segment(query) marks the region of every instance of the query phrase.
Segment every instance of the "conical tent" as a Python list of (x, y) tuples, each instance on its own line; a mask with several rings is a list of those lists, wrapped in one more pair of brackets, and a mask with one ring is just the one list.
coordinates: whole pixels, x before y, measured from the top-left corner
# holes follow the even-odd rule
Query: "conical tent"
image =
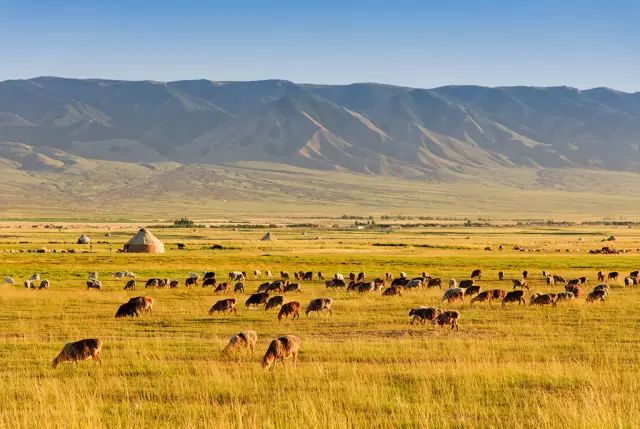
[(164, 244), (149, 231), (145, 228), (141, 228), (124, 246), (125, 252), (132, 253), (165, 253)]
[(261, 239), (261, 241), (272, 241), (276, 240), (275, 236), (270, 233), (272, 232), (267, 232)]
[(83, 233), (84, 234), (81, 234), (77, 240), (77, 244), (90, 244), (90, 240), (91, 241), (89, 236)]

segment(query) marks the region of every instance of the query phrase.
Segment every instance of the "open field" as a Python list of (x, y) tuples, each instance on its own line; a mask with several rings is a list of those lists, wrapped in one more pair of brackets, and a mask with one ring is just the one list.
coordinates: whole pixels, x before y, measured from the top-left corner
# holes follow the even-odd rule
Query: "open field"
[[(53, 283), (49, 290), (39, 291), (1, 284), (0, 288), (0, 427), (129, 427), (190, 428), (213, 427), (317, 428), (374, 427), (485, 427), (536, 428), (542, 427), (627, 428), (640, 426), (639, 288), (624, 289), (621, 281), (614, 283), (606, 303), (585, 304), (584, 296), (571, 304), (560, 304), (555, 308), (492, 304), (440, 304), (441, 289), (406, 290), (401, 297), (349, 294), (342, 290), (327, 290), (320, 281), (302, 282), (302, 293), (287, 295), (285, 301), (298, 300), (305, 306), (312, 297), (333, 297), (333, 316), (319, 315), (278, 323), (275, 312), (244, 308), (245, 294), (214, 296), (212, 288), (184, 288), (187, 272), (213, 269), (221, 279), (231, 270), (310, 270), (331, 273), (367, 272), (368, 279), (405, 270), (412, 277), (425, 271), (444, 280), (467, 278), (473, 268), (482, 268), (481, 288), (512, 289), (510, 280), (526, 269), (530, 272), (531, 292), (548, 290), (540, 273), (544, 268), (568, 277), (589, 276), (588, 291), (597, 284), (596, 271), (618, 271), (623, 275), (640, 268), (640, 229), (600, 225), (568, 227), (406, 228), (387, 231), (283, 228), (272, 230), (278, 241), (259, 242), (266, 229), (152, 229), (168, 248), (165, 255), (139, 255), (114, 253), (136, 229), (136, 225), (70, 225), (61, 230), (4, 222), (0, 227), (0, 276), (12, 275), (18, 284), (36, 271)], [(283, 334), (296, 334), (303, 340), (298, 365), (265, 372), (258, 365), (271, 339)], [(50, 362), (66, 342), (98, 336), (105, 341), (102, 366), (89, 361), (51, 369)], [(460, 310), (460, 331), (409, 325), (408, 309), (422, 305)], [(136, 292), (123, 291), (124, 280), (112, 279), (111, 272), (131, 269), (141, 281), (150, 277), (180, 279), (179, 289), (145, 289), (139, 280)], [(259, 335), (256, 353), (229, 357), (220, 354), (230, 335), (253, 328)], [(155, 298), (153, 314), (125, 320), (113, 319), (117, 306), (138, 294)], [(216, 300), (233, 296), (239, 298), (238, 314), (208, 316), (207, 311)], [(83, 285), (89, 271), (99, 270), (104, 289), (87, 291)], [(619, 255), (590, 255), (586, 251), (606, 245), (629, 251)], [(74, 244), (79, 232), (87, 232), (96, 242), (92, 248)], [(77, 249), (79, 253), (27, 253), (23, 251), (37, 248)], [(245, 291), (253, 293), (261, 281), (250, 278)], [(497, 281), (497, 271), (505, 271), (507, 280)], [(223, 250), (208, 250), (213, 243), (223, 245)], [(176, 250), (176, 243), (185, 243), (186, 250)], [(617, 241), (601, 242), (612, 234)], [(517, 245), (531, 251), (512, 250)]]

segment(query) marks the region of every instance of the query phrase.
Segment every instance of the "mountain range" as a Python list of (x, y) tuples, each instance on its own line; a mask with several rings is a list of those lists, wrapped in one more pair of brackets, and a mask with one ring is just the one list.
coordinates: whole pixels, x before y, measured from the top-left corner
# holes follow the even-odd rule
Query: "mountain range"
[(332, 170), (408, 178), (442, 178), (472, 169), (517, 168), (580, 168), (640, 172), (640, 93), (627, 93), (606, 88), (580, 90), (568, 87), (505, 87), (449, 86), (430, 89), (419, 89), (370, 83), (343, 85), (298, 84), (281, 80), (241, 82), (221, 82), (197, 80), (166, 82), (41, 77), (32, 79), (0, 81), (0, 163), (25, 170), (63, 170), (80, 158), (141, 164), (173, 163), (222, 165), (250, 161), (284, 164), (311, 169)]

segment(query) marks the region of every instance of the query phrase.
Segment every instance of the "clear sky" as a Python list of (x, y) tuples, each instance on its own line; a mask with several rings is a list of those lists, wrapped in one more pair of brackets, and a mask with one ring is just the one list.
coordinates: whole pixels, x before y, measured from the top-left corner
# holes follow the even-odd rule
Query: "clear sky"
[(418, 1), (396, 0), (343, 1), (327, 0), (257, 1), (71, 0), (0, 0), (0, 80), (48, 75), (71, 77), (170, 80), (202, 78), (217, 80), (250, 80), (278, 78), (311, 83), (379, 82), (417, 87), (432, 87), (449, 84), (514, 85), (567, 85), (582, 88), (605, 86), (628, 91), (640, 91), (640, 0), (478, 0)]

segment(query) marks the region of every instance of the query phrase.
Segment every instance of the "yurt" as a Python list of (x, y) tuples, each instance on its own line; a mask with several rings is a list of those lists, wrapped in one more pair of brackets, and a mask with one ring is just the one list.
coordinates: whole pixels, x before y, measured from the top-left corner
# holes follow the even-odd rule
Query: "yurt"
[(276, 239), (274, 235), (269, 232), (267, 232), (261, 239), (261, 241), (275, 241)]
[(145, 228), (141, 228), (124, 246), (124, 251), (130, 253), (165, 253), (164, 244), (149, 231)]
[(90, 244), (91, 241), (89, 236), (83, 233), (84, 234), (81, 234), (77, 240), (77, 244)]

